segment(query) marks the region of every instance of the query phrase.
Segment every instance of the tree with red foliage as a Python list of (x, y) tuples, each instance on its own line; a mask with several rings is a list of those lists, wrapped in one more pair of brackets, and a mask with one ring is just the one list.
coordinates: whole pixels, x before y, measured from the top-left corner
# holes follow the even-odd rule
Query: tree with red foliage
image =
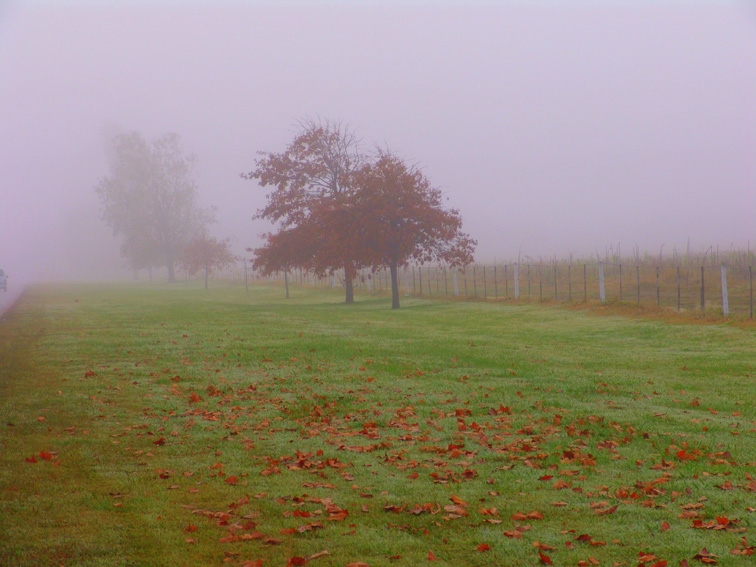
[(444, 209), (443, 204), (443, 194), (439, 189), (432, 187), (429, 180), (418, 167), (409, 165), (391, 152), (383, 151), (378, 153), (374, 162), (365, 164), (355, 176), (355, 184), (359, 187), (349, 229), (358, 233), (363, 261), (374, 268), (388, 267), (391, 275), (392, 297), (392, 308), (399, 308), (398, 268), (412, 261), (423, 263), (429, 261), (440, 261), (455, 267), (467, 265), (472, 261), (477, 242), (461, 231), (462, 220), (458, 209)]
[(241, 177), (275, 188), (267, 197), (267, 205), (258, 210), (254, 218), (268, 220), (279, 225), (278, 232), (265, 234), (266, 243), (255, 251), (254, 267), (265, 274), (297, 267), (304, 268), (322, 276), (343, 269), (345, 280), (346, 303), (354, 303), (353, 281), (361, 264), (357, 247), (343, 219), (351, 217), (350, 209), (356, 190), (352, 180), (363, 159), (359, 151), (359, 141), (353, 131), (337, 122), (307, 120), (300, 123), (298, 132), (283, 153), (259, 152), (263, 157), (256, 161), (256, 168)]
[(230, 252), (230, 239), (219, 240), (215, 238), (206, 236), (202, 236), (193, 240), (184, 247), (182, 255), (179, 261), (180, 265), (191, 275), (192, 275), (204, 269), (204, 288), (207, 289), (208, 285), (209, 274), (216, 270), (221, 269), (236, 262), (236, 257)]

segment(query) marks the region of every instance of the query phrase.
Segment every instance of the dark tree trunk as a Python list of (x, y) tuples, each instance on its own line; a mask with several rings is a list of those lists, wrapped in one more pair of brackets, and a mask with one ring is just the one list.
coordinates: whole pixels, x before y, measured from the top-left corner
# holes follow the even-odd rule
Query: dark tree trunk
[(354, 267), (351, 263), (345, 263), (344, 269), (345, 271), (345, 292), (346, 296), (345, 301), (346, 304), (354, 304), (354, 279), (356, 276), (356, 271)]
[(398, 271), (397, 262), (394, 258), (391, 263), (390, 268), (391, 281), (392, 301), (392, 309), (400, 309), (399, 296), (399, 292)]

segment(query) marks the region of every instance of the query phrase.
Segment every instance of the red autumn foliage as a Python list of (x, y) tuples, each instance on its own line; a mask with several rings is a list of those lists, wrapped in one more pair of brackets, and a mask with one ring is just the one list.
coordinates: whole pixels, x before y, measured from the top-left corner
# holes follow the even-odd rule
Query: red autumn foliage
[(343, 269), (347, 303), (353, 303), (353, 280), (359, 267), (388, 267), (391, 273), (393, 309), (399, 307), (397, 269), (411, 261), (422, 262), (437, 260), (456, 268), (471, 263), (476, 242), (461, 231), (461, 217), (456, 209), (443, 209), (443, 196), (420, 170), (387, 151), (381, 151), (371, 162), (360, 153), (355, 133), (338, 123), (304, 121), (294, 139), (282, 154), (262, 153), (263, 157), (256, 162), (256, 169), (242, 177), (257, 180), (260, 185), (276, 188), (267, 196), (267, 205), (258, 211), (255, 218), (268, 220), (279, 225), (277, 232), (265, 234), (266, 244), (254, 250), (254, 267), (266, 274), (296, 267), (307, 269), (321, 276)]

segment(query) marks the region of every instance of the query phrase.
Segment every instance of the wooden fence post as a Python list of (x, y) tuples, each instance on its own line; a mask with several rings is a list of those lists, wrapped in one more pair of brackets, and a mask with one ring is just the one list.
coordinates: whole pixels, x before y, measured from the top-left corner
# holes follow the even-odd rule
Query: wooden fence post
[[(656, 287), (657, 303), (657, 307), (660, 307), (660, 268), (658, 265), (656, 268)], [(679, 267), (678, 269), (678, 284), (679, 284)], [(678, 289), (679, 289), (679, 285), (678, 285)]]
[(514, 267), (514, 291), (515, 299), (519, 299), (519, 279), (518, 270), (519, 264), (515, 262)]
[(557, 278), (557, 265), (555, 261), (554, 266), (554, 287), (555, 301), (558, 301), (558, 297)]
[(619, 301), (622, 302), (623, 298), (623, 291), (622, 270), (622, 264), (619, 264)]
[(636, 265), (636, 272), (637, 292), (637, 305), (640, 306), (640, 270), (638, 265)]
[(749, 266), (749, 276), (750, 298), (750, 313), (749, 318), (753, 320), (753, 281), (752, 266)]
[(727, 316), (729, 313), (728, 298), (727, 279), (726, 268), (725, 264), (721, 264), (721, 274), (722, 296), (722, 311), (724, 316)]
[(702, 312), (705, 311), (705, 270), (704, 266), (701, 266), (701, 308)]
[(678, 313), (681, 309), (681, 283), (680, 268), (678, 265), (677, 270), (677, 307)]
[(494, 265), (494, 287), (495, 299), (499, 298), (498, 297), (497, 278), (497, 268), (495, 263)]
[(584, 289), (584, 301), (588, 302), (587, 301), (587, 267), (584, 263), (583, 267), (583, 271)]
[(604, 303), (606, 298), (605, 295), (604, 271), (603, 267), (603, 263), (601, 260), (599, 263), (599, 293), (601, 302)]

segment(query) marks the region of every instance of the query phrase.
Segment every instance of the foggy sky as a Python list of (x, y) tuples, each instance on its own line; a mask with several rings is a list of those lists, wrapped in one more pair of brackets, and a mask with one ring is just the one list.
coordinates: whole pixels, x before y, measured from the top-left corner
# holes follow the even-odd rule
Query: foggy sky
[(0, 2), (0, 266), (20, 282), (47, 277), (110, 277), (119, 273), (118, 243), (101, 221), (94, 185), (109, 172), (101, 132), (137, 130), (150, 140), (170, 131), (181, 135), (184, 152), (198, 155), (200, 203), (218, 207), (213, 235), (233, 238), (236, 251), (259, 244), (257, 235), (271, 226), (250, 219), (268, 191), (238, 177), (253, 168), (257, 150), (281, 151), (292, 137), (294, 122), (304, 117), (340, 120), (355, 128), (368, 151), (377, 143), (424, 167), (424, 171), (461, 211), (467, 231), (479, 241), (477, 260), (587, 256), (620, 245), (626, 256), (636, 244), (643, 253), (715, 246), (755, 247), (756, 239), (756, 5), (748, 2), (605, 2), (572, 1), (510, 2), (52, 2)]

